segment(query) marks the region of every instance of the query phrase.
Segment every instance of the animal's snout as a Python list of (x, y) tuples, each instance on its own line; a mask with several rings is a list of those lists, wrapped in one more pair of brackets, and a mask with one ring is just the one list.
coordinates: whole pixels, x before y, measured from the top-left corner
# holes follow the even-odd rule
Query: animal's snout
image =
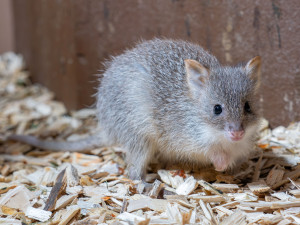
[(233, 141), (238, 141), (242, 139), (244, 135), (245, 132), (243, 128), (241, 123), (237, 122), (232, 122), (230, 123), (229, 123), (226, 130), (227, 130), (229, 138)]
[(237, 141), (242, 139), (243, 137), (245, 132), (243, 131), (245, 130), (240, 130), (242, 131), (229, 131), (229, 137), (230, 137), (232, 141)]

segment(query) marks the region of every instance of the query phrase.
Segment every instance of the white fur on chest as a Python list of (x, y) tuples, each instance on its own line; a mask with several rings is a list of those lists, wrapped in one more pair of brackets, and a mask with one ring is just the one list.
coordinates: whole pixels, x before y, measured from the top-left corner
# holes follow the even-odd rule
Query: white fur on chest
[(242, 158), (245, 159), (253, 149), (254, 143), (253, 139), (256, 133), (257, 129), (257, 124), (252, 126), (248, 126), (246, 130), (245, 135), (242, 140), (238, 141), (231, 141), (226, 135), (225, 131), (220, 131), (209, 126), (203, 133), (203, 143), (205, 143), (204, 152), (205, 150), (206, 160), (210, 160), (210, 158), (218, 155), (219, 154), (223, 154), (227, 156), (229, 161), (228, 163), (228, 167), (234, 166), (238, 160)]
[(176, 160), (187, 164), (201, 167), (212, 163), (215, 165), (213, 161), (215, 158), (219, 158), (218, 160), (222, 163), (226, 164), (226, 168), (230, 168), (234, 166), (240, 159), (246, 160), (248, 155), (253, 149), (253, 138), (255, 133), (257, 129), (256, 126), (248, 127), (246, 131), (243, 139), (239, 141), (232, 141), (226, 137), (226, 133), (213, 128), (208, 126), (199, 136), (201, 145), (195, 143), (185, 142), (186, 145), (182, 145), (178, 148), (169, 148), (171, 147), (164, 148), (164, 150), (160, 152), (161, 160), (165, 159), (171, 161)]

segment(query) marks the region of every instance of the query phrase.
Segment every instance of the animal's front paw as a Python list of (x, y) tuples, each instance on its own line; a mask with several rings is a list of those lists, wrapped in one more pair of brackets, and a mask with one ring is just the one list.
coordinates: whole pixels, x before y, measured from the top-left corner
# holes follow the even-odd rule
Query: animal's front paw
[(229, 154), (222, 151), (217, 151), (219, 152), (214, 152), (210, 157), (210, 159), (212, 162), (216, 170), (217, 171), (221, 171), (219, 172), (226, 170), (228, 167), (230, 162), (230, 158)]

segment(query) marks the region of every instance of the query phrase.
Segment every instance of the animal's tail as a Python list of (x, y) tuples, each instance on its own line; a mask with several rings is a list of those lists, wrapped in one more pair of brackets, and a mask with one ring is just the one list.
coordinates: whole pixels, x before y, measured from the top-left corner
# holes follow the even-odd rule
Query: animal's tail
[(7, 137), (7, 140), (11, 140), (18, 141), (24, 143), (43, 149), (51, 150), (56, 151), (82, 151), (87, 149), (91, 149), (94, 147), (100, 147), (104, 145), (102, 138), (99, 134), (95, 134), (91, 136), (77, 141), (54, 141), (42, 140), (34, 136), (26, 135), (11, 135)]

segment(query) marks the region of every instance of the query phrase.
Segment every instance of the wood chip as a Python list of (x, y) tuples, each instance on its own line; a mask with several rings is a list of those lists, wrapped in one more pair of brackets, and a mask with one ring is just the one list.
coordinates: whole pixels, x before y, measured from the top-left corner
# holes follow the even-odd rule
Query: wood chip
[(64, 195), (59, 198), (56, 202), (55, 206), (55, 210), (58, 210), (65, 207), (69, 204), (79, 195), (76, 194), (72, 194), (74, 195)]
[(1, 205), (11, 208), (18, 209), (24, 212), (26, 211), (26, 210), (30, 205), (30, 201), (33, 197), (33, 195), (28, 189), (23, 186), (20, 186), (13, 189), (9, 190), (6, 194), (1, 197), (0, 202), (0, 206), (3, 206)]
[(188, 195), (194, 191), (197, 187), (198, 186), (197, 182), (194, 178), (194, 177), (190, 176), (192, 177), (187, 178), (184, 182), (184, 183), (181, 184), (177, 187), (176, 192), (179, 195)]
[(153, 184), (153, 186), (148, 195), (152, 198), (157, 198), (164, 185), (164, 183), (163, 185), (160, 181), (156, 180), (155, 181)]
[(212, 222), (213, 219), (211, 214), (207, 208), (202, 200), (199, 201), (200, 205), (200, 206), (202, 209), (206, 218), (210, 221)]
[(222, 206), (216, 206), (215, 209), (224, 213), (225, 214), (230, 215), (234, 213), (233, 211), (229, 210), (226, 208)]
[(140, 222), (142, 221), (146, 221), (148, 220), (142, 217), (138, 216), (137, 216), (133, 214), (126, 212), (123, 213), (118, 215), (117, 218), (124, 221), (128, 222), (133, 223), (136, 221)]
[(159, 169), (158, 174), (160, 177), (162, 181), (171, 186), (174, 188), (177, 188), (180, 184), (184, 183), (183, 177), (177, 175), (173, 176), (173, 174), (169, 171), (164, 170), (160, 170)]
[(64, 214), (63, 219), (62, 217), (58, 225), (65, 225), (69, 223), (80, 210), (80, 208), (78, 206), (74, 205), (69, 207), (68, 207), (65, 213)]
[(290, 190), (289, 193), (290, 193), (295, 196), (295, 197), (300, 198), (300, 190), (298, 189), (294, 190)]
[(236, 184), (227, 184), (217, 183), (213, 183), (212, 186), (219, 190), (221, 190), (223, 192), (234, 192), (238, 190), (239, 188), (240, 187)]
[(270, 189), (270, 187), (266, 185), (265, 181), (262, 180), (260, 181), (249, 183), (247, 185), (252, 192), (255, 193), (259, 194), (260, 193), (268, 192)]
[(4, 224), (15, 225), (22, 225), (22, 222), (20, 220), (8, 218), (0, 218), (0, 224)]
[(129, 200), (128, 203), (127, 212), (132, 212), (141, 209), (150, 209), (158, 212), (162, 212), (166, 210), (167, 202), (166, 200), (158, 199), (144, 198), (140, 198), (142, 199), (134, 200)]
[(292, 202), (293, 201), (283, 202), (279, 201), (275, 202), (265, 202), (261, 201), (257, 202), (241, 202), (240, 204), (243, 206), (245, 206), (259, 208), (277, 209), (282, 208), (295, 207), (299, 207), (300, 205), (300, 200)]
[(74, 165), (69, 164), (66, 169), (66, 171), (67, 183), (68, 187), (72, 187), (78, 185), (79, 183), (79, 177), (77, 169), (73, 166)]
[(220, 190), (219, 190), (212, 185), (207, 182), (203, 180), (201, 180), (197, 182), (204, 188), (204, 189), (209, 191), (215, 194), (225, 196), (223, 192)]
[(246, 222), (246, 218), (245, 214), (242, 214), (244, 213), (240, 211), (236, 211), (236, 212), (232, 214), (223, 221), (222, 222), (220, 225), (233, 225), (231, 224), (238, 225), (247, 225), (248, 223)]
[(277, 167), (279, 166), (277, 165), (275, 165), (269, 173), (267, 177), (266, 182), (268, 185), (272, 187), (273, 186), (276, 184), (281, 182), (284, 174), (286, 172), (282, 169)]
[(273, 185), (272, 186), (271, 188), (274, 189), (276, 189), (281, 186), (284, 185), (284, 184), (289, 182), (289, 179), (296, 179), (300, 177), (300, 169), (295, 170), (297, 171), (293, 171), (285, 174), (284, 178)]
[(262, 161), (263, 155), (262, 151), (259, 158), (259, 159), (255, 166), (254, 173), (252, 178), (252, 182), (254, 182), (258, 181), (260, 174), (261, 169), (264, 164), (266, 161), (267, 160)]
[(52, 214), (51, 212), (44, 210), (31, 207), (28, 207), (25, 213), (25, 217), (26, 216), (33, 219), (37, 220), (41, 222), (45, 222), (50, 219), (50, 218)]
[(67, 181), (66, 176), (66, 168), (59, 173), (59, 174), (56, 180), (56, 182), (51, 191), (46, 203), (44, 210), (51, 211), (53, 211), (55, 207), (56, 202), (59, 197), (59, 196), (65, 189), (67, 184), (66, 181)]
[(216, 202), (214, 203), (224, 202), (225, 200), (225, 198), (223, 196), (217, 195), (206, 196), (202, 195), (192, 195), (188, 197), (195, 200), (201, 200), (205, 202)]

